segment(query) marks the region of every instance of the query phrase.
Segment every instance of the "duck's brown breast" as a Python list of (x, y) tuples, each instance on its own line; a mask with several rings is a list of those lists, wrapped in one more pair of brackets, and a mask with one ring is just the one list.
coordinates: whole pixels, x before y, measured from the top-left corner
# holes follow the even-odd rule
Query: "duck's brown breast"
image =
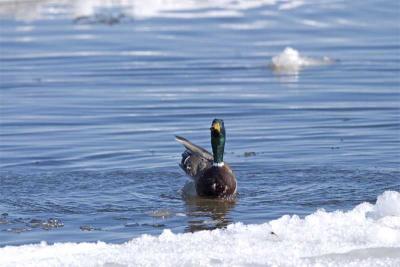
[(199, 196), (218, 197), (226, 197), (235, 194), (236, 190), (236, 180), (235, 176), (230, 168), (226, 165), (219, 167), (213, 166), (204, 172), (204, 173), (199, 179), (196, 184), (196, 191)]

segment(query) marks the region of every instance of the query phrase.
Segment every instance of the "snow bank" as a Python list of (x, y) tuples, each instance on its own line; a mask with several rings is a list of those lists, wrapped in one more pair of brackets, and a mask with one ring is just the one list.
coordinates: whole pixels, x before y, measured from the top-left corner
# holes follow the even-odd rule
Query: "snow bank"
[(50, 246), (44, 243), (34, 245), (12, 246), (0, 248), (0, 266), (165, 266), (329, 266), (400, 266), (400, 192), (387, 191), (378, 197), (377, 204), (363, 203), (346, 212), (341, 211), (329, 212), (319, 210), (303, 219), (295, 215), (286, 215), (276, 220), (257, 225), (231, 224), (227, 229), (180, 234), (175, 234), (166, 229), (160, 236), (144, 235), (121, 245), (102, 243), (58, 243)]
[(311, 58), (303, 56), (296, 50), (290, 47), (286, 47), (282, 53), (278, 55), (273, 57), (270, 64), (272, 68), (276, 71), (280, 73), (297, 74), (302, 68), (307, 67), (318, 66), (330, 64), (334, 62), (333, 60), (327, 57), (324, 57), (320, 59)]

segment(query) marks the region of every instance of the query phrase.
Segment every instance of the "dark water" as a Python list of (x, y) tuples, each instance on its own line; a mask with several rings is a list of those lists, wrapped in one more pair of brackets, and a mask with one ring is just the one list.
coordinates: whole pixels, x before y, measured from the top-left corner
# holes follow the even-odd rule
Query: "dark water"
[[(48, 3), (40, 2), (0, 4), (0, 120), (0, 237), (0, 246), (38, 242), (95, 241), (122, 242), (144, 233), (157, 234), (166, 228), (179, 232), (219, 228), (233, 222), (260, 223), (288, 214), (306, 215), (321, 207), (328, 210), (349, 209), (363, 201), (374, 202), (378, 194), (386, 190), (400, 190), (400, 4), (396, 1), (385, 1), (378, 5), (371, 1), (352, 3), (345, 1), (306, 2), (294, 9), (286, 9), (282, 1), (272, 5), (262, 1), (252, 7), (240, 6), (241, 1), (216, 1), (216, 5), (195, 1), (181, 2), (194, 4), (182, 10), (158, 6), (150, 0), (148, 6), (132, 0), (134, 8), (105, 8), (85, 9), (76, 2)], [(183, 198), (180, 193), (187, 179), (177, 165), (183, 148), (173, 140), (175, 133), (209, 149), (209, 126), (214, 117), (224, 118), (227, 129), (226, 159), (238, 176), (239, 195), (235, 203)], [(306, 68), (290, 74), (274, 72), (269, 66), (272, 57), (281, 53), (289, 45), (304, 55), (314, 58), (328, 57), (336, 61), (332, 64)]]

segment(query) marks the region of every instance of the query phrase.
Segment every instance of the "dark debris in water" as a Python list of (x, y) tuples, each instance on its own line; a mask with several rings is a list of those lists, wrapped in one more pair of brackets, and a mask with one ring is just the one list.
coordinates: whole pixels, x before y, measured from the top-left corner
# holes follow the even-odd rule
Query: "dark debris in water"
[(79, 24), (102, 24), (111, 26), (117, 24), (131, 20), (125, 15), (126, 14), (120, 13), (118, 14), (96, 14), (92, 16), (81, 16), (74, 19), (74, 23)]
[(101, 228), (97, 228), (90, 225), (82, 225), (81, 227), (80, 225), (80, 230), (83, 231), (101, 231)]
[(243, 156), (244, 154), (244, 157), (249, 157), (256, 156), (256, 152), (244, 152)]

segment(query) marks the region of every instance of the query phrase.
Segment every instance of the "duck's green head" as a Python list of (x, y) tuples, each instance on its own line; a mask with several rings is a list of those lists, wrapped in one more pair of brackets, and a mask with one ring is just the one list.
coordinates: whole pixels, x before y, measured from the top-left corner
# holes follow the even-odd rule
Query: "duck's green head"
[(223, 159), (225, 142), (225, 129), (223, 120), (219, 119), (214, 119), (211, 126), (210, 131), (211, 129), (211, 143), (213, 152), (214, 162), (215, 163), (223, 163)]

